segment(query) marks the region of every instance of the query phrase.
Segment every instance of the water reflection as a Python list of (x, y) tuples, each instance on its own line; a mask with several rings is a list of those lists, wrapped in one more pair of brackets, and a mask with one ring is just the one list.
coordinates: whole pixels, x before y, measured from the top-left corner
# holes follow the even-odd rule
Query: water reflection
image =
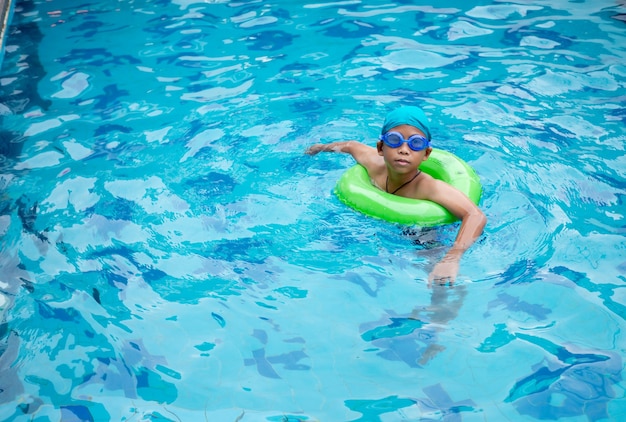
[(439, 341), (439, 333), (445, 330), (449, 322), (456, 318), (467, 294), (465, 284), (453, 288), (435, 284), (432, 288), (430, 304), (423, 306), (417, 307), (407, 314), (395, 314), (392, 310), (378, 321), (361, 325), (362, 339), (372, 344), (378, 350), (377, 355), (385, 359), (395, 361), (401, 361), (414, 368), (423, 367), (438, 354), (445, 350), (445, 346)]

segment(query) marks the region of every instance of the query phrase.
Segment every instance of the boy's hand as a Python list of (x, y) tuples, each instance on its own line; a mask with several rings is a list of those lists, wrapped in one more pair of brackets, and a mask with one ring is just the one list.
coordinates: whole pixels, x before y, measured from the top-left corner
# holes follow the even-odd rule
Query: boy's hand
[(325, 150), (328, 146), (325, 144), (316, 144), (312, 145), (306, 149), (305, 154), (310, 155), (315, 155), (320, 152)]
[(428, 283), (428, 287), (431, 287), (433, 281), (440, 285), (444, 285), (449, 283), (451, 288), (453, 286), (457, 276), (459, 268), (459, 260), (455, 258), (445, 257), (440, 261), (436, 264), (429, 275)]

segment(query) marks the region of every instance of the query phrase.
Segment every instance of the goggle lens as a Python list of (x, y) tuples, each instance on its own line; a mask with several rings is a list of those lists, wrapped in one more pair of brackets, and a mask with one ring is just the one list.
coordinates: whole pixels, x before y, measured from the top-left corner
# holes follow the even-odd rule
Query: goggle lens
[(428, 139), (423, 136), (416, 134), (411, 136), (405, 140), (401, 134), (397, 132), (388, 132), (383, 135), (380, 138), (385, 144), (392, 148), (397, 148), (406, 142), (411, 150), (416, 151), (420, 151), (426, 149), (429, 145)]

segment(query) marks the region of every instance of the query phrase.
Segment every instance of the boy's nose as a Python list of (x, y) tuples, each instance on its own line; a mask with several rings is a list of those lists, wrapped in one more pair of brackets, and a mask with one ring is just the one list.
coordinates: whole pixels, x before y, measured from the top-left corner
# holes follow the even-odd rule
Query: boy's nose
[(404, 142), (398, 147), (398, 151), (399, 153), (408, 154), (410, 153), (410, 150), (407, 143), (405, 142)]

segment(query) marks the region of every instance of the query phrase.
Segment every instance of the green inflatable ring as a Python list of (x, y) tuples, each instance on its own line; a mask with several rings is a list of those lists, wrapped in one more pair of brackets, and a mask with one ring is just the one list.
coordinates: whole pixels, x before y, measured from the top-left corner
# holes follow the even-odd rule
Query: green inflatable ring
[[(372, 185), (367, 172), (363, 166), (357, 164), (349, 169), (341, 176), (335, 188), (335, 194), (343, 203), (369, 216), (379, 218), (394, 223), (430, 227), (456, 222), (457, 218), (443, 207), (431, 201), (412, 199), (390, 194), (379, 189)], [(421, 164), (420, 169), (424, 172), (453, 186), (468, 196), (476, 205), (479, 201), (482, 193), (482, 187), (476, 173), (466, 162), (449, 152), (438, 149), (433, 149), (428, 159)]]

